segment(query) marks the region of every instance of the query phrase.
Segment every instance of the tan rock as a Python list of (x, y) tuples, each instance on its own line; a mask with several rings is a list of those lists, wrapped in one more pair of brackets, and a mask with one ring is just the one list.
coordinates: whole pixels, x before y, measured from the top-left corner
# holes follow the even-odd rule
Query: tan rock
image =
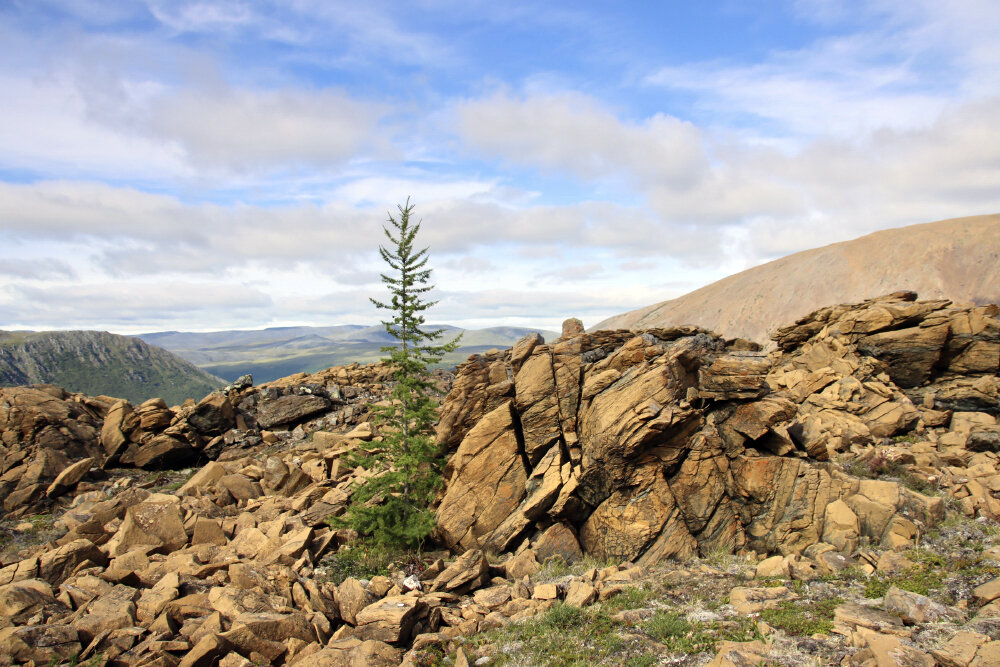
[(356, 615), (363, 609), (378, 600), (375, 594), (369, 591), (355, 578), (346, 578), (337, 589), (337, 598), (340, 616), (344, 621), (353, 625), (357, 624)]
[(989, 637), (980, 633), (962, 630), (957, 633), (942, 647), (932, 651), (932, 655), (944, 667), (968, 667), (976, 657), (978, 649), (991, 641)]
[(777, 555), (765, 559), (758, 563), (755, 574), (757, 578), (777, 577), (786, 579), (790, 577), (787, 558), (783, 556)]
[(74, 463), (63, 470), (59, 474), (48, 488), (45, 494), (50, 498), (58, 497), (77, 484), (95, 463), (95, 458), (88, 457)]
[(152, 588), (143, 590), (136, 605), (136, 617), (143, 624), (147, 626), (163, 611), (170, 602), (178, 598), (180, 593), (180, 579), (177, 573), (168, 573), (157, 582)]
[(187, 544), (188, 538), (183, 525), (183, 519), (176, 503), (166, 502), (144, 502), (129, 508), (119, 529), (107, 544), (107, 550), (110, 556), (119, 556), (143, 545), (155, 547), (168, 553), (180, 549)]
[(28, 579), (0, 586), (0, 617), (12, 619), (21, 615), (25, 612), (33, 612), (37, 609), (48, 606), (60, 607), (62, 605), (55, 598), (51, 587), (47, 582), (35, 579)]
[(177, 492), (181, 495), (193, 495), (196, 490), (208, 488), (220, 480), (220, 479), (228, 473), (223, 465), (215, 461), (211, 461), (196, 472)]
[(279, 656), (285, 653), (290, 642), (299, 642), (300, 647), (317, 642), (316, 631), (304, 612), (282, 614), (276, 613), (245, 614), (233, 619), (231, 630), (221, 635), (248, 654), (255, 651), (267, 656), (273, 661)]
[(996, 578), (979, 586), (973, 590), (973, 599), (979, 604), (985, 604), (1000, 598), (1000, 578)]
[(478, 590), (473, 595), (473, 599), (476, 604), (492, 609), (499, 607), (511, 599), (511, 585), (504, 584), (490, 587)]
[(0, 586), (29, 579), (34, 579), (38, 574), (39, 559), (36, 556), (31, 558), (18, 561), (0, 569)]
[(365, 640), (374, 640), (392, 644), (402, 644), (410, 639), (413, 627), (427, 608), (419, 598), (410, 596), (390, 596), (369, 605), (357, 614), (356, 637)]
[(489, 580), (489, 564), (482, 551), (473, 549), (466, 552), (457, 559), (435, 578), (431, 588), (432, 591), (444, 591), (461, 594), (478, 588)]
[(916, 567), (916, 563), (902, 555), (894, 551), (886, 551), (880, 557), (875, 568), (880, 572), (891, 574), (897, 574)]
[(903, 630), (903, 622), (899, 616), (851, 602), (845, 602), (837, 607), (834, 612), (835, 631), (841, 631), (844, 635), (843, 627), (852, 630), (863, 628), (884, 632), (889, 631), (894, 632)]
[(79, 654), (83, 648), (75, 628), (70, 625), (36, 625), (34, 626), (17, 626), (0, 629), (0, 657), (5, 657), (17, 664), (32, 662), (36, 664), (47, 664), (51, 661), (61, 662)]
[(777, 607), (781, 601), (795, 599), (797, 596), (784, 586), (766, 588), (735, 587), (730, 592), (730, 603), (739, 614), (753, 614), (765, 609), (772, 609)]
[(248, 501), (258, 498), (264, 494), (259, 483), (242, 474), (228, 474), (221, 477), (216, 484), (221, 487), (226, 489), (236, 501)]
[[(127, 427), (129, 417), (133, 415), (132, 406), (126, 401), (119, 401), (113, 405), (105, 417), (101, 431), (100, 440), (108, 460), (113, 460), (121, 453), (128, 442), (127, 433), (123, 431), (123, 427), (130, 431)], [(137, 425), (138, 419), (131, 420)]]
[(515, 404), (521, 420), (524, 442), (524, 449), (530, 465), (535, 466), (561, 435), (561, 423), (559, 411), (559, 403), (552, 358), (549, 348), (540, 345), (523, 364), (515, 376)]
[(362, 641), (354, 638), (330, 642), (322, 651), (310, 655), (305, 661), (311, 666), (320, 667), (394, 667), (400, 664), (400, 652), (384, 642), (373, 640)]
[(721, 641), (714, 659), (705, 666), (708, 667), (747, 667), (751, 665), (757, 665), (765, 662), (765, 657), (768, 653), (768, 647), (761, 640), (745, 642)]
[(63, 545), (54, 550), (43, 552), (38, 561), (38, 577), (54, 585), (59, 584), (83, 563), (90, 562), (96, 565), (106, 564), (107, 560), (103, 553), (91, 542), (85, 539), (77, 539)]
[(537, 559), (543, 562), (553, 557), (558, 557), (568, 563), (573, 563), (581, 558), (583, 554), (575, 533), (572, 528), (562, 523), (557, 523), (548, 528), (533, 541), (533, 548)]
[(669, 484), (659, 472), (658, 467), (649, 466), (633, 473), (634, 477), (643, 482), (631, 488), (624, 488), (613, 493), (595, 509), (580, 531), (580, 541), (585, 551), (599, 557), (620, 560), (634, 560), (663, 533), (669, 534), (672, 538), (662, 549), (658, 549), (660, 559), (672, 555), (683, 557), (694, 552), (693, 539), (687, 531)]
[(991, 641), (979, 647), (977, 651), (976, 656), (970, 664), (970, 667), (1000, 667), (1000, 641)]
[(587, 606), (593, 603), (597, 598), (597, 592), (594, 586), (589, 583), (581, 581), (574, 581), (570, 583), (566, 593), (565, 602), (569, 606), (582, 607)]
[(197, 545), (208, 544), (220, 546), (225, 545), (228, 541), (226, 536), (219, 521), (200, 516), (195, 523), (193, 533), (191, 540), (191, 545)]
[(526, 549), (508, 559), (504, 564), (507, 577), (514, 580), (519, 580), (526, 576), (530, 576), (540, 571), (541, 567), (536, 558), (534, 551), (530, 549)]
[(444, 542), (451, 547), (473, 548), (478, 546), (480, 537), (491, 533), (507, 519), (524, 498), (527, 476), (519, 451), (512, 413), (512, 405), (508, 402), (490, 412), (466, 435), (446, 469), (448, 480), (447, 490), (437, 511), (438, 530)]
[(884, 595), (883, 608), (887, 611), (898, 615), (906, 622), (912, 624), (932, 623), (945, 621), (958, 622), (963, 621), (963, 614), (956, 609), (950, 608), (927, 597), (913, 592), (905, 591), (893, 586)]
[(850, 553), (856, 549), (859, 541), (860, 523), (858, 517), (844, 501), (837, 500), (826, 506), (824, 520), (823, 541), (834, 546), (840, 551)]
[(209, 590), (206, 601), (212, 609), (219, 612), (225, 618), (231, 620), (248, 613), (267, 613), (285, 610), (286, 606), (283, 599), (257, 590), (240, 589), (233, 586), (217, 586)]
[(210, 635), (202, 638), (192, 648), (178, 663), (178, 667), (210, 667), (216, 664), (232, 649), (232, 645), (220, 635)]
[(235, 425), (235, 413), (227, 395), (221, 392), (211, 394), (203, 398), (197, 405), (193, 413), (188, 416), (188, 423), (199, 432), (206, 435), (220, 435)]
[(555, 584), (549, 583), (547, 584), (537, 584), (534, 589), (532, 596), (533, 599), (540, 600), (557, 600), (559, 597), (559, 592), (558, 588)]
[(874, 655), (878, 667), (934, 667), (935, 661), (930, 655), (911, 646), (904, 645), (898, 636), (881, 633), (866, 627), (858, 627), (857, 633), (867, 645)]

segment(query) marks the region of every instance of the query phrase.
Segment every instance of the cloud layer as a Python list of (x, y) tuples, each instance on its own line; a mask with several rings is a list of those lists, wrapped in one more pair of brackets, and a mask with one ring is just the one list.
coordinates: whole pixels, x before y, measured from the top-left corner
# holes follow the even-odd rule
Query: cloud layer
[[(441, 294), (436, 319), (471, 325), (518, 323), (554, 328), (566, 316), (582, 316), (588, 324), (620, 311), (663, 300), (768, 259), (888, 227), (1000, 210), (1000, 41), (1000, 12), (989, 0), (852, 3), (798, 0), (757, 15), (758, 42), (732, 4), (705, 5), (710, 17), (613, 12), (601, 6), (563, 5), (375, 2), (351, 7), (308, 1), (79, 2), (0, 7), (0, 45), (10, 58), (0, 77), (6, 100), (0, 107), (0, 328), (208, 329), (375, 321), (366, 297), (379, 293), (381, 223), (412, 194)], [(703, 31), (697, 44), (664, 44), (647, 30), (667, 18), (680, 29)]]

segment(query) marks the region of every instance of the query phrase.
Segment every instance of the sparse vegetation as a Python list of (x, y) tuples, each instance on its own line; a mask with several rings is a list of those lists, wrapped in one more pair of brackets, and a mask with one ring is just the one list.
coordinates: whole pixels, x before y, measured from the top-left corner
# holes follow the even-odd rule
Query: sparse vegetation
[(369, 579), (375, 576), (388, 576), (396, 569), (419, 571), (423, 569), (419, 554), (414, 551), (402, 549), (374, 540), (363, 540), (341, 547), (338, 551), (324, 559), (321, 565), (330, 581), (338, 585), (348, 578)]
[[(0, 554), (4, 554), (22, 549), (30, 548), (58, 538), (61, 533), (54, 525), (55, 518), (50, 512), (43, 512), (16, 520), (6, 521), (0, 525)], [(26, 530), (22, 527), (30, 523), (30, 528)]]
[(856, 458), (841, 462), (842, 469), (849, 475), (863, 479), (885, 479), (897, 481), (904, 486), (914, 491), (927, 495), (938, 495), (942, 492), (937, 484), (911, 471), (908, 466), (889, 459), (883, 452), (879, 451), (866, 460), (860, 460)]
[(483, 633), (472, 638), (472, 646), (488, 646), (493, 654), (493, 664), (518, 666), (541, 665), (563, 665), (583, 667), (593, 665), (650, 665), (648, 653), (643, 647), (641, 636), (629, 634), (623, 622), (615, 620), (606, 608), (599, 606), (582, 609), (558, 603), (545, 613), (520, 623), (515, 623)]
[(837, 596), (816, 601), (783, 601), (774, 609), (766, 609), (761, 611), (760, 618), (771, 626), (782, 629), (789, 634), (799, 636), (810, 636), (816, 634), (828, 634), (833, 628), (834, 609), (845, 600)]
[(731, 620), (704, 622), (687, 620), (684, 614), (674, 611), (659, 611), (643, 625), (643, 629), (650, 637), (663, 644), (669, 653), (689, 655), (715, 651), (719, 641), (751, 641), (760, 637), (756, 629), (756, 622), (753, 618), (743, 617)]
[(536, 582), (549, 582), (570, 575), (579, 575), (591, 569), (600, 569), (616, 564), (608, 559), (601, 559), (588, 554), (572, 563), (568, 563), (561, 556), (554, 556), (547, 559), (542, 565), (541, 570), (532, 577)]

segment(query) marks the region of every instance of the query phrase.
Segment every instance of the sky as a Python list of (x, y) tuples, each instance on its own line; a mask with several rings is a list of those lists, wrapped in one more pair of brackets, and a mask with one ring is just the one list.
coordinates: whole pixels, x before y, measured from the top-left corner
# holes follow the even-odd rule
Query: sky
[(409, 197), (421, 226), (417, 242), (428, 246), (436, 303), (427, 319), (471, 328), (510, 325), (556, 329), (568, 317), (580, 317), (588, 327), (613, 314), (676, 297), (720, 278), (794, 252), (897, 226), (1000, 211), (1000, 11), (996, 0), (726, 0), (697, 2), (485, 1), (0, 0), (0, 329), (101, 329), (121, 333), (242, 329), (295, 325), (374, 324), (385, 317), (368, 299), (385, 297), (378, 251), (384, 222)]

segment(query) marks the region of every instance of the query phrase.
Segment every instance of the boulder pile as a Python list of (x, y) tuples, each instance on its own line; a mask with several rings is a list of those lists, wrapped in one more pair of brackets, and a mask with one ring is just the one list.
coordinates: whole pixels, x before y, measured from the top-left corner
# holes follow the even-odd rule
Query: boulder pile
[(368, 405), (385, 397), (391, 372), (386, 366), (353, 364), (308, 375), (303, 373), (254, 388), (248, 375), (221, 392), (210, 394), (197, 403), (191, 399), (181, 406), (168, 407), (162, 399), (151, 399), (138, 406), (107, 396), (91, 397), (67, 392), (57, 386), (41, 385), (0, 389), (0, 495), (7, 518), (40, 510), (39, 502), (68, 493), (93, 490), (83, 478), (93, 468), (95, 473), (123, 467), (150, 470), (180, 468), (212, 460), (238, 457), (270, 440), (272, 445), (280, 433), (285, 439), (304, 435), (294, 427), (308, 424), (313, 429), (358, 424), (367, 415)]

